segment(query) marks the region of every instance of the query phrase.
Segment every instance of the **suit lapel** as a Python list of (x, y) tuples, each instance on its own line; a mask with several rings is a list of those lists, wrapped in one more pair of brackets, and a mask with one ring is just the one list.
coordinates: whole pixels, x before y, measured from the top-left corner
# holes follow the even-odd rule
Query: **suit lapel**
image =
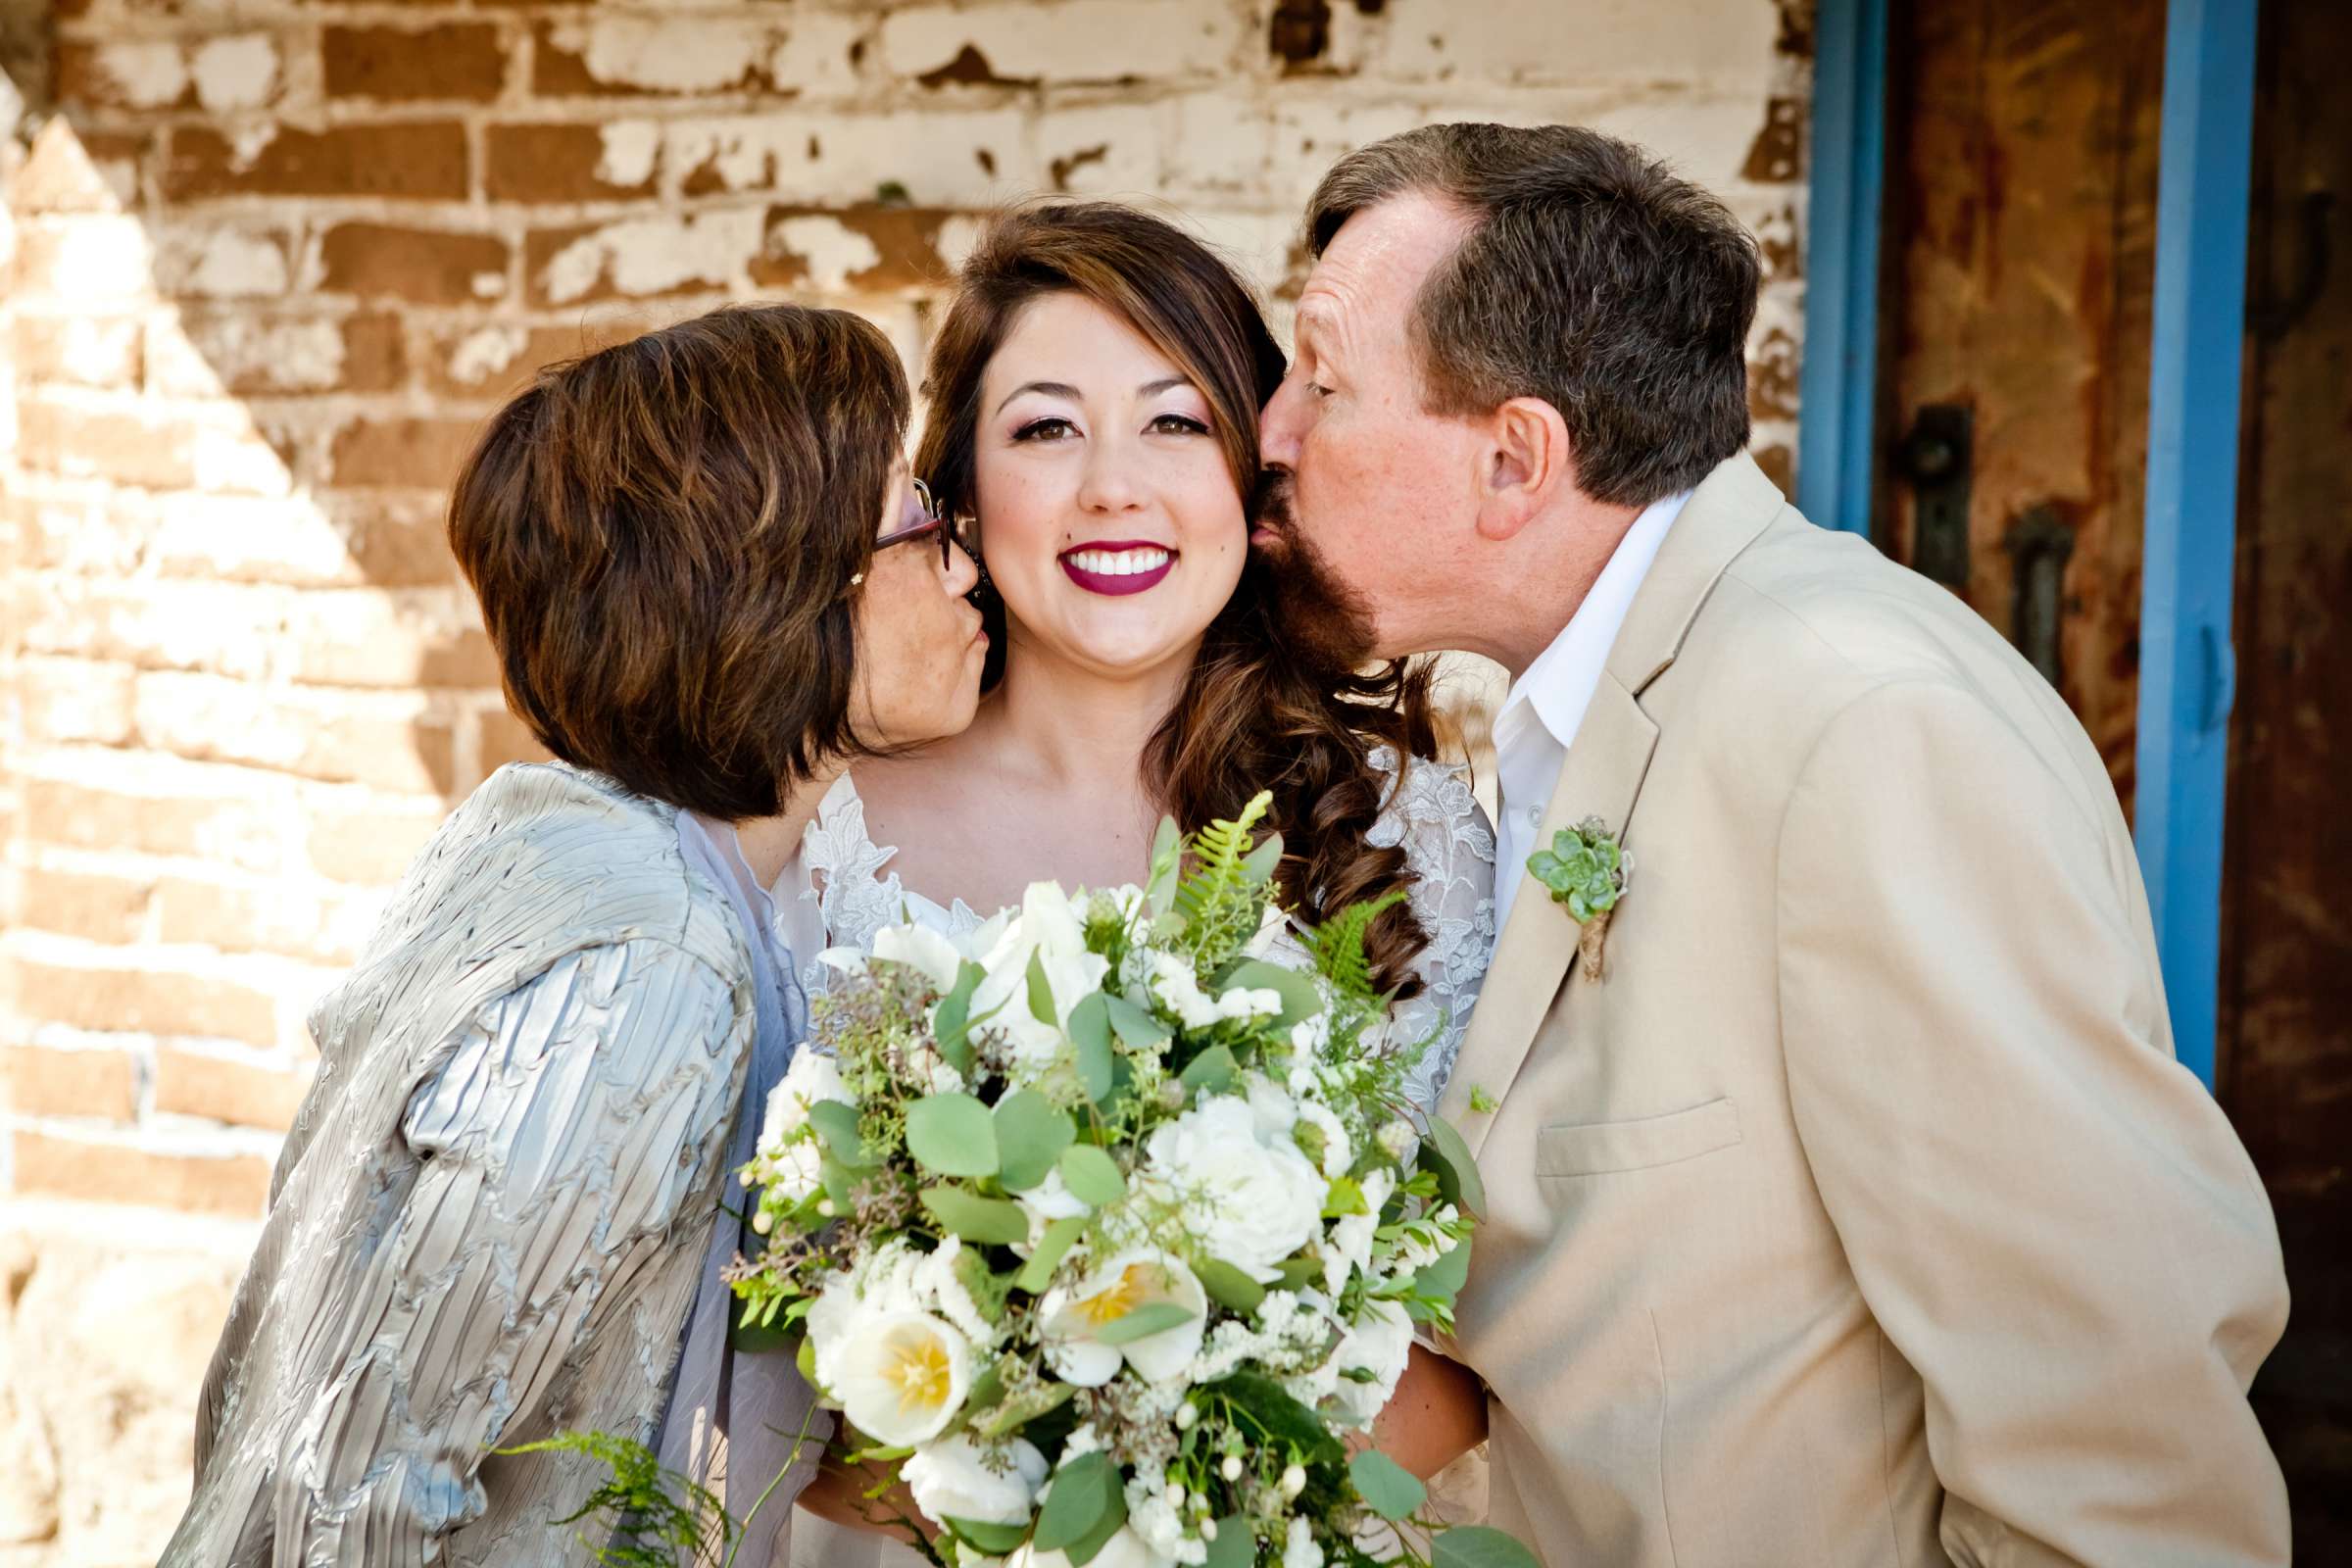
[[(1685, 504), (1634, 600), (1571, 747), (1532, 848), (1548, 847), (1554, 832), (1596, 815), (1640, 858), (1630, 819), (1660, 732), (1637, 699), (1672, 663), (1696, 616), (1730, 564), (1787, 508), (1785, 499), (1743, 451), (1719, 465)], [(1471, 1092), (1482, 1088), (1497, 1102), (1508, 1093), (1541, 1026), (1568, 983), (1579, 933), (1577, 924), (1532, 877), (1518, 892), (1439, 1110), (1462, 1132), (1474, 1153), (1482, 1147), (1494, 1115), (1471, 1111)], [(1528, 877), (1524, 865), (1497, 867), (1497, 877)], [(1630, 900), (1641, 897), (1638, 864)]]
[[(1474, 1153), (1482, 1145), (1493, 1116), (1470, 1111), (1471, 1090), (1482, 1087), (1497, 1101), (1507, 1091), (1564, 983), (1575, 983), (1570, 971), (1579, 933), (1571, 915), (1521, 866), (1497, 869), (1498, 874), (1524, 877), (1467, 1031), (1440, 1110), (1462, 1131)], [(1595, 816), (1630, 845), (1628, 823), (1659, 732), (1621, 683), (1604, 674), (1588, 708), (1531, 848), (1547, 847), (1555, 832)]]

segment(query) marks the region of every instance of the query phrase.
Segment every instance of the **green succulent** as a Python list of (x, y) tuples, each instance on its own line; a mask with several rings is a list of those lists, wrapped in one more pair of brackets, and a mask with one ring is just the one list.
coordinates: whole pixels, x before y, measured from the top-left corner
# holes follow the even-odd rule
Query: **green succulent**
[(1550, 849), (1536, 851), (1527, 861), (1528, 869), (1580, 925), (1612, 910), (1626, 890), (1631, 864), (1616, 839), (1597, 818), (1591, 818), (1571, 829), (1556, 831)]

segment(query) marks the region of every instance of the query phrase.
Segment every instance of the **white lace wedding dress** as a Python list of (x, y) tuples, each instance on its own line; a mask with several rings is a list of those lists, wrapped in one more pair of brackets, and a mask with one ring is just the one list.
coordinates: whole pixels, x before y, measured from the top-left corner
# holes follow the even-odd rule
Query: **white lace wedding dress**
[[(1367, 836), (1375, 846), (1402, 845), (1415, 879), (1409, 903), (1430, 940), (1416, 963), (1423, 991), (1397, 1007), (1394, 1039), (1430, 1041), (1406, 1085), (1409, 1098), (1424, 1111), (1435, 1108), (1445, 1090), (1494, 945), (1494, 834), (1462, 769), (1416, 759), (1407, 762), (1401, 786)], [(809, 993), (824, 991), (834, 971), (813, 956), (827, 947), (868, 948), (882, 926), (909, 919), (954, 935), (975, 929), (987, 916), (958, 898), (946, 906), (905, 887), (894, 847), (875, 844), (866, 826), (864, 805), (847, 773), (829, 791), (804, 835), (801, 853), (775, 890)], [(839, 1529), (804, 1512), (795, 1516), (790, 1556), (792, 1568), (900, 1568), (922, 1560), (898, 1541)], [(1303, 964), (1304, 951), (1287, 935), (1278, 943), (1277, 958)], [(1395, 755), (1384, 748), (1372, 754), (1376, 766), (1393, 775)]]

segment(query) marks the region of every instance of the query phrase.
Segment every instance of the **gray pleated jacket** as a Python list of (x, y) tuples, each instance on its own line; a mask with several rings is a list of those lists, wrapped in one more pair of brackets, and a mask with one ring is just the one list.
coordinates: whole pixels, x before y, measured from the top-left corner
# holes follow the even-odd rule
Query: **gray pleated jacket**
[(416, 858), (359, 966), (312, 1014), (320, 1066), (276, 1165), (265, 1233), (240, 1286), (202, 1392), (192, 1504), (162, 1559), (167, 1568), (261, 1565), (567, 1564), (593, 1561), (591, 1547), (549, 1522), (573, 1510), (605, 1475), (602, 1466), (565, 1455), (487, 1455), (569, 1427), (656, 1440), (699, 1274), (729, 1177), (726, 1144), (756, 1032), (751, 957), (721, 891), (681, 857), (675, 811), (583, 771), (558, 765), (503, 768), (461, 807)]

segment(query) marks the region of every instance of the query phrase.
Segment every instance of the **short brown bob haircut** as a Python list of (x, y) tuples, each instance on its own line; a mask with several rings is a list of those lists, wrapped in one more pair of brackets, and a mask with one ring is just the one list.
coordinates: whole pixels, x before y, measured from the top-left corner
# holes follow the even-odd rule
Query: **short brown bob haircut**
[(447, 526), (452, 549), (480, 602), (511, 708), (552, 754), (644, 795), (731, 821), (770, 813), (825, 760), (858, 754), (848, 720), (857, 654), (852, 580), (866, 569), (909, 417), (909, 392), (896, 354), (877, 328), (848, 312), (765, 305), (727, 307), (547, 368), (491, 420), (456, 482)]

